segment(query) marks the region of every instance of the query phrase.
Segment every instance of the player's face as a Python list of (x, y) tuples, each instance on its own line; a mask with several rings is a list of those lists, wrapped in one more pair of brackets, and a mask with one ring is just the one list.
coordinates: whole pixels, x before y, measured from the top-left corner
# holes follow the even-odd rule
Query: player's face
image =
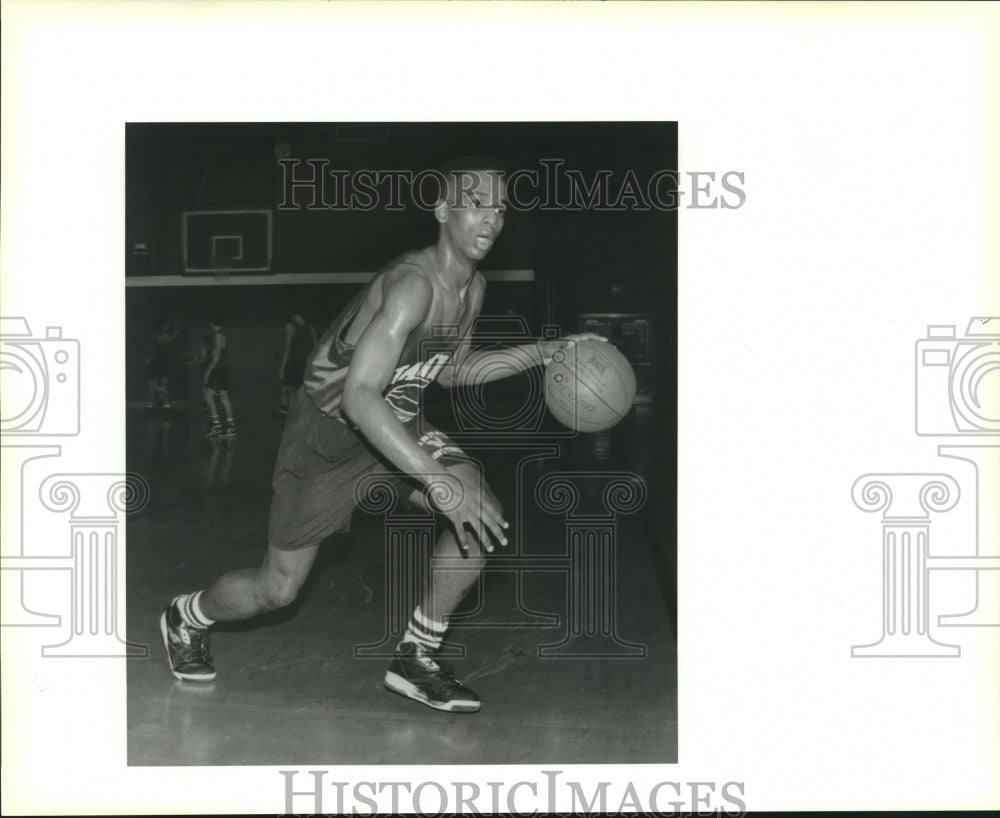
[(450, 242), (454, 248), (470, 259), (476, 261), (483, 259), (491, 249), (503, 227), (506, 210), (505, 184), (497, 171), (471, 171), (459, 175), (455, 182), (455, 187), (449, 190), (447, 217), (444, 225)]

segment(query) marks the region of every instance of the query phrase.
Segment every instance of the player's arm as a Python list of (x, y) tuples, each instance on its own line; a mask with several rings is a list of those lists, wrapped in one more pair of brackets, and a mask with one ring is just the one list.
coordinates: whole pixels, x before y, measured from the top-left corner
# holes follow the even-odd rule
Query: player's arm
[[(457, 479), (415, 442), (383, 396), (398, 363), (410, 334), (425, 320), (433, 300), (433, 287), (421, 274), (404, 273), (387, 281), (381, 304), (356, 344), (341, 400), (341, 410), (374, 447), (395, 466), (416, 479), (429, 490), (427, 496), (452, 522), (462, 543), (465, 536), (465, 525), (471, 527), (488, 551), (492, 549), (487, 530), (501, 543), (507, 543), (503, 530), (506, 526), (498, 507), (474, 485), (455, 485)], [(461, 498), (459, 505), (443, 503), (448, 496)]]
[(443, 468), (416, 445), (383, 396), (401, 357), (409, 336), (425, 319), (433, 298), (432, 286), (423, 276), (413, 273), (389, 274), (392, 278), (385, 282), (382, 302), (356, 343), (341, 398), (341, 411), (381, 454), (401, 470), (426, 482), (427, 478), (422, 476), (443, 472)]
[(471, 327), (481, 312), (485, 289), (485, 281), (479, 273), (470, 288), (470, 304), (469, 317), (463, 329), (463, 336), (449, 366), (445, 367), (438, 379), (438, 383), (447, 388), (485, 383), (518, 374), (538, 365), (548, 365), (556, 351), (572, 346), (576, 341), (589, 339), (607, 341), (604, 337), (591, 333), (579, 333), (557, 339), (541, 340), (536, 342), (497, 349), (473, 351), (471, 347)]

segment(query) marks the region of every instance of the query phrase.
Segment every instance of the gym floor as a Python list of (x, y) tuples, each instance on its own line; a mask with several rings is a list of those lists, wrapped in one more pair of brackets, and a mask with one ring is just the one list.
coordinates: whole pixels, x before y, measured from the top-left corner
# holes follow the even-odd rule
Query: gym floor
[[(219, 677), (211, 684), (177, 682), (170, 672), (159, 634), (158, 615), (174, 594), (203, 588), (224, 570), (257, 566), (263, 553), (272, 466), (283, 422), (270, 407), (235, 407), (239, 436), (230, 442), (205, 439), (206, 412), (197, 406), (151, 411), (136, 403), (128, 411), (128, 467), (149, 481), (151, 502), (129, 519), (127, 531), (127, 629), (129, 641), (149, 646), (148, 657), (128, 661), (128, 764), (143, 765), (669, 763), (677, 761), (677, 684), (674, 513), (674, 424), (670, 407), (640, 407), (611, 431), (572, 439), (541, 434), (476, 451), (517, 532), (508, 550), (497, 550), (479, 588), (470, 594), (449, 630), (450, 666), (484, 701), (477, 714), (445, 714), (396, 695), (382, 687), (387, 655), (399, 638), (399, 609), (410, 605), (395, 561), (420, 548), (418, 536), (396, 551), (392, 532), (427, 530), (428, 520), (400, 521), (397, 512), (356, 511), (351, 531), (324, 542), (310, 579), (292, 607), (250, 622), (214, 627), (211, 644)], [(629, 510), (629, 488), (606, 491), (614, 474), (637, 475), (647, 491), (640, 508)], [(566, 474), (580, 496), (575, 508), (561, 506), (556, 473)]]

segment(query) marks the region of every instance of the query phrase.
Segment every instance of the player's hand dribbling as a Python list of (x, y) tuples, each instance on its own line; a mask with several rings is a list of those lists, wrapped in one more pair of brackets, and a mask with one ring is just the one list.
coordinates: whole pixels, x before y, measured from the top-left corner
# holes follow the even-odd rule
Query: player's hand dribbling
[(509, 526), (503, 516), (503, 511), (498, 500), (487, 491), (483, 491), (478, 480), (450, 473), (436, 478), (427, 486), (426, 495), (430, 505), (445, 516), (456, 531), (459, 545), (463, 551), (468, 551), (472, 543), (471, 538), (474, 534), (485, 552), (492, 552), (494, 539), (504, 546), (508, 543), (505, 532)]
[(542, 358), (543, 365), (548, 366), (551, 361), (553, 356), (557, 351), (574, 346), (577, 341), (594, 340), (608, 343), (607, 338), (594, 333), (586, 332), (566, 336), (556, 339), (538, 341), (538, 348)]

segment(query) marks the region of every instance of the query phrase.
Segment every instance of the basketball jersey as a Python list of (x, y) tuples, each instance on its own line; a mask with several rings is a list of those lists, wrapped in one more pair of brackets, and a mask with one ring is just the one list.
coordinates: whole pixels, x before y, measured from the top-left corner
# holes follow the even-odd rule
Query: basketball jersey
[[(383, 396), (401, 422), (409, 423), (419, 414), (421, 392), (434, 381), (451, 356), (459, 341), (457, 327), (443, 328), (440, 333), (422, 325), (414, 330), (408, 338), (389, 384), (383, 392)], [(343, 389), (355, 347), (344, 340), (344, 336), (371, 290), (382, 279), (378, 276), (338, 315), (319, 340), (307, 362), (304, 380), (304, 390), (317, 409), (344, 422), (340, 409)]]

